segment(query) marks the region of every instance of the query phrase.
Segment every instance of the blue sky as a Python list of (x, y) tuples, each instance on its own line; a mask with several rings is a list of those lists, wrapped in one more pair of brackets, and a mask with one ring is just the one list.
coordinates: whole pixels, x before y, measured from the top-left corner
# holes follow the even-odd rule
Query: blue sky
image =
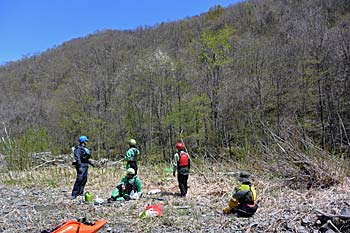
[(116, 29), (120, 30), (129, 29), (134, 29), (140, 26), (151, 26), (163, 22), (169, 22), (197, 15), (207, 11), (212, 6), (219, 5), (226, 7), (243, 0), (0, 0), (0, 65), (6, 62), (13, 61), (45, 51), (48, 49), (61, 44), (74, 38), (86, 36), (100, 30), (111, 29)]

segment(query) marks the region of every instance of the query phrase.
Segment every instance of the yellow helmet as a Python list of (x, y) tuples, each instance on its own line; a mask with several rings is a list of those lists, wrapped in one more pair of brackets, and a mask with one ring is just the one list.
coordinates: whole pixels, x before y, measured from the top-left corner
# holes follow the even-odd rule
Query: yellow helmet
[(136, 146), (136, 140), (134, 139), (130, 139), (129, 141), (129, 145), (134, 146)]
[(128, 174), (126, 175), (135, 175), (135, 170), (132, 168), (128, 168), (126, 173)]

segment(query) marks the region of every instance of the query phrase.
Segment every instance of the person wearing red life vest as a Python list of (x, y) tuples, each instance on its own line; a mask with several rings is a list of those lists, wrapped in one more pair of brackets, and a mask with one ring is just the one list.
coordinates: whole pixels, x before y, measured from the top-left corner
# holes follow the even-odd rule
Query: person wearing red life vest
[(190, 171), (190, 158), (187, 152), (185, 152), (185, 146), (183, 142), (178, 142), (176, 145), (177, 153), (175, 153), (173, 163), (173, 174), (174, 178), (176, 175), (176, 171), (177, 171), (177, 175), (180, 192), (180, 197), (185, 197), (187, 193), (187, 183)]

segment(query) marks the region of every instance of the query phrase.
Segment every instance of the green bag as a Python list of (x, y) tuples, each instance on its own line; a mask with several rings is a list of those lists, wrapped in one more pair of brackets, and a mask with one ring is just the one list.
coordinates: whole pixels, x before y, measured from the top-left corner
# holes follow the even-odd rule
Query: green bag
[(93, 201), (93, 195), (89, 192), (85, 192), (85, 202), (92, 203)]

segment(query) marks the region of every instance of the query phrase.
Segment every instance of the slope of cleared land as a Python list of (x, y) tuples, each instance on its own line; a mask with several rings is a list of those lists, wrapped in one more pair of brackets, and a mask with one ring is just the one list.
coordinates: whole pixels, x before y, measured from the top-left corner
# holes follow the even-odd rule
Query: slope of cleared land
[[(223, 171), (223, 167), (213, 166), (204, 174), (195, 168), (189, 179), (189, 192), (187, 198), (181, 198), (176, 195), (178, 191), (176, 179), (162, 167), (141, 167), (139, 177), (143, 180), (144, 190), (144, 195), (140, 200), (98, 205), (90, 204), (79, 204), (78, 200), (70, 201), (69, 197), (75, 176), (74, 169), (68, 166), (43, 168), (35, 171), (19, 173), (8, 173), (2, 176), (0, 187), (0, 232), (39, 232), (52, 228), (64, 220), (84, 217), (92, 221), (102, 218), (108, 219), (108, 224), (99, 232), (311, 232), (324, 229), (331, 229), (335, 232), (349, 232), (350, 224), (348, 219), (343, 220), (339, 223), (335, 218), (330, 222), (326, 223), (329, 218), (320, 220), (321, 212), (338, 215), (343, 208), (350, 208), (350, 181), (346, 177), (339, 185), (323, 190), (292, 190), (285, 186), (283, 180), (254, 176), (258, 191), (259, 209), (255, 216), (249, 219), (240, 218), (230, 215), (223, 215), (222, 210), (227, 204), (232, 189), (237, 184), (234, 175), (236, 171)], [(115, 186), (123, 175), (122, 169), (105, 168), (95, 169), (90, 169), (89, 181), (85, 189), (106, 200)], [(163, 216), (139, 220), (138, 216), (148, 204), (163, 204)], [(147, 192), (156, 188), (162, 189), (162, 193), (148, 196)], [(162, 197), (162, 202), (156, 199)]]

